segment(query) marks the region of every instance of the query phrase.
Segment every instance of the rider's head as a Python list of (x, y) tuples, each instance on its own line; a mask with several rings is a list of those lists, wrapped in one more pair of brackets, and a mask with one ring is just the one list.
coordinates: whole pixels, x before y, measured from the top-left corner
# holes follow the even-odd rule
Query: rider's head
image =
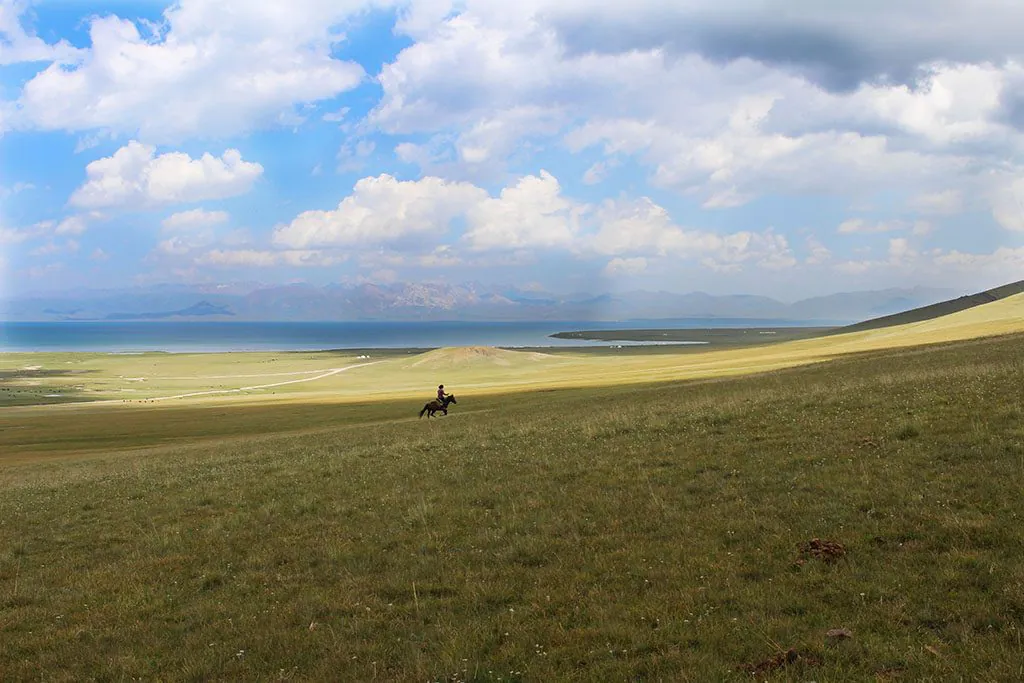
[(438, 389), (443, 389), (444, 387), (443, 383), (442, 385), (439, 385)]

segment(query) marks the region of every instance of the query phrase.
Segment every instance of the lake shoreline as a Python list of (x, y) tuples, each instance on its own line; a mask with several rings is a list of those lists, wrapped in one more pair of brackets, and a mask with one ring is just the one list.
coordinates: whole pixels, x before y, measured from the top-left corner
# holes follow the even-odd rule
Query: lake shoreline
[[(692, 338), (688, 331), (714, 329), (809, 329), (805, 321), (701, 318), (655, 321), (594, 322), (590, 321), (473, 322), (326, 322), (322, 323), (282, 322), (115, 322), (88, 323), (78, 322), (0, 322), (0, 353), (86, 352), (95, 353), (152, 353), (305, 352), (398, 349), (431, 349), (448, 347), (483, 346), (512, 349), (594, 348), (612, 342), (702, 342), (706, 338)], [(629, 339), (587, 339), (582, 332), (564, 332), (568, 330), (584, 330), (597, 326), (622, 335), (656, 327), (662, 330), (687, 331), (671, 338)]]

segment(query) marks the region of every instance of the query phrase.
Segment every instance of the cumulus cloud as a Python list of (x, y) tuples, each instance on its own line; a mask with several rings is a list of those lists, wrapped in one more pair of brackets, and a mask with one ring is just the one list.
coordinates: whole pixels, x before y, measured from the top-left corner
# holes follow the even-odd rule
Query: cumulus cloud
[(448, 232), (451, 221), (464, 213), (472, 205), (486, 198), (486, 191), (468, 183), (450, 182), (434, 177), (427, 177), (417, 181), (400, 181), (388, 174), (360, 179), (354, 187), (353, 193), (341, 201), (336, 209), (328, 211), (316, 210), (303, 212), (288, 224), (277, 227), (273, 237), (275, 244), (295, 248), (387, 244), (415, 234), (442, 235)]
[(829, 90), (849, 91), (866, 82), (912, 83), (922, 66), (937, 62), (998, 62), (1024, 54), (1016, 29), (1024, 22), (1024, 8), (1014, 0), (991, 0), (982, 7), (960, 0), (914, 0), (898, 3), (875, 0), (855, 4), (803, 3), (796, 12), (788, 0), (725, 0), (712, 5), (696, 0), (641, 0), (627, 4), (605, 3), (596, 7), (582, 0), (545, 3), (545, 13), (572, 53), (621, 53), (659, 48), (677, 54), (697, 53), (715, 61), (753, 60), (795, 72)]
[(542, 170), (539, 176), (524, 176), (513, 186), (504, 188), (497, 197), (490, 197), (486, 190), (469, 183), (448, 181), (429, 176), (415, 181), (400, 181), (387, 174), (358, 180), (352, 193), (331, 211), (315, 210), (303, 212), (287, 225), (278, 226), (273, 237), (275, 244), (293, 248), (325, 246), (366, 246), (394, 244), (415, 236), (428, 242), (440, 240), (451, 233), (454, 220), (459, 220), (466, 226), (462, 240), (472, 250), (494, 250), (542, 247), (568, 247), (578, 226), (577, 217), (579, 207), (562, 197), (559, 182), (550, 174)]
[(1017, 232), (1024, 231), (1024, 177), (1007, 181), (998, 185), (992, 193), (991, 200), (993, 217), (1005, 229)]
[(219, 158), (207, 153), (197, 160), (182, 153), (169, 153), (156, 155), (154, 146), (132, 141), (110, 156), (90, 163), (86, 168), (87, 181), (73, 193), (69, 201), (71, 205), (84, 208), (135, 208), (218, 199), (244, 194), (263, 173), (261, 164), (244, 161), (237, 150), (229, 149)]
[(612, 161), (599, 161), (590, 166), (584, 174), (582, 180), (585, 185), (594, 185), (603, 182), (613, 165)]
[(4, 246), (18, 244), (30, 238), (31, 234), (29, 231), (0, 226), (0, 245)]
[(361, 169), (365, 166), (367, 160), (376, 148), (376, 144), (372, 141), (368, 140), (354, 140), (345, 143), (339, 150), (337, 154), (338, 164), (337, 168), (339, 172), (351, 171), (357, 171)]
[(763, 121), (771, 104), (763, 100), (750, 100), (737, 104), (733, 116), (722, 130), (709, 137), (690, 137), (676, 128), (630, 120), (593, 121), (572, 132), (567, 138), (569, 145), (579, 150), (599, 143), (607, 154), (638, 154), (653, 170), (651, 180), (654, 184), (701, 198), (703, 208), (728, 208), (740, 205), (765, 194), (785, 194), (828, 195), (840, 188), (849, 196), (865, 195), (891, 187), (895, 183), (928, 183), (960, 172), (968, 163), (955, 155), (932, 159), (914, 150), (891, 150), (885, 137), (835, 132), (809, 133), (795, 137), (763, 131)]
[(595, 219), (599, 227), (589, 245), (596, 253), (605, 255), (632, 254), (691, 256), (710, 251), (722, 244), (716, 235), (694, 231), (685, 231), (674, 224), (666, 210), (645, 197), (635, 201), (622, 201), (606, 200), (599, 208)]
[(962, 191), (953, 189), (920, 194), (911, 198), (908, 205), (911, 209), (928, 214), (948, 215), (958, 213), (963, 210), (964, 203)]
[(215, 249), (197, 257), (195, 261), (196, 265), (226, 268), (241, 267), (250, 267), (265, 268), (281, 266), (306, 267), (325, 267), (344, 262), (347, 257), (343, 255), (333, 255), (322, 251), (312, 250), (285, 250), (281, 251), (263, 250), (231, 250)]
[(23, 27), (21, 18), (28, 8), (28, 2), (24, 0), (1, 0), (0, 5), (0, 66), (32, 62), (55, 62), (64, 63), (76, 59), (81, 52), (63, 39), (55, 44), (47, 43), (37, 36), (31, 34)]
[(647, 270), (648, 264), (648, 260), (643, 257), (624, 258), (618, 257), (608, 262), (604, 269), (604, 273), (609, 276), (628, 275), (637, 275)]
[(708, 231), (684, 229), (674, 223), (666, 209), (646, 198), (635, 200), (605, 200), (597, 211), (595, 218), (597, 228), (588, 241), (586, 247), (598, 254), (626, 257), (671, 257), (677, 259), (697, 260), (705, 266), (715, 270), (735, 270), (747, 261), (772, 270), (795, 266), (796, 261), (785, 237), (770, 231), (759, 233), (744, 231), (722, 234)]
[(906, 231), (919, 236), (931, 232), (931, 224), (925, 221), (919, 221), (911, 222), (897, 219), (884, 221), (872, 221), (858, 218), (844, 221), (839, 225), (837, 232), (841, 234), (875, 234), (899, 231)]
[(824, 244), (814, 237), (808, 237), (806, 241), (807, 249), (809, 253), (804, 262), (809, 265), (818, 265), (828, 262), (832, 257), (832, 252)]
[[(343, 38), (339, 25), (372, 3), (359, 1), (298, 0), (284, 4), (273, 0), (249, 0), (243, 4), (215, 0), (182, 0), (165, 11), (161, 25), (140, 24), (112, 15), (89, 19), (90, 48), (71, 52), (64, 43), (52, 47), (18, 37), (13, 52), (22, 62), (29, 51), (41, 59), (74, 60), (70, 68), (54, 63), (25, 84), (15, 117), (19, 127), (49, 130), (85, 131), (99, 129), (138, 137), (149, 142), (174, 142), (193, 135), (210, 136), (233, 134), (300, 118), (295, 105), (332, 98), (357, 86), (366, 77), (360, 65), (331, 57), (332, 46)], [(17, 31), (18, 19), (11, 20), (9, 10), (0, 16), (0, 28)]]
[(87, 231), (88, 225), (86, 218), (81, 215), (74, 215), (66, 218), (60, 221), (55, 228), (54, 232), (58, 235), (79, 235)]
[(579, 227), (578, 219), (581, 208), (561, 196), (561, 188), (556, 178), (542, 169), (539, 176), (528, 176), (520, 179), (515, 186), (503, 189), (498, 198), (487, 198), (470, 207), (467, 213), (469, 228), (464, 237), (470, 248), (476, 250), (505, 250), (525, 248), (564, 248), (570, 246)]
[(189, 231), (213, 227), (227, 222), (230, 218), (228, 213), (224, 211), (207, 211), (200, 208), (175, 213), (160, 222), (164, 230), (170, 232)]
[[(992, 24), (994, 40), (965, 37), (943, 15), (877, 3), (870, 7), (822, 5), (785, 12), (780, 2), (729, 0), (712, 8), (705, 3), (646, 0), (631, 5), (570, 1), (533, 0), (517, 3), (466, 2), (423, 15), (415, 23), (415, 41), (379, 74), (384, 95), (367, 122), (392, 134), (434, 133), (430, 144), (403, 143), (396, 151), (402, 159), (444, 176), (473, 179), (479, 162), (505, 158), (518, 142), (546, 138), (569, 127), (565, 142), (572, 153), (599, 145), (609, 158), (633, 156), (650, 170), (653, 184), (698, 197), (704, 208), (728, 209), (768, 194), (868, 195), (897, 187), (913, 196), (934, 193), (952, 181), (965, 186), (989, 164), (1001, 163), (1009, 150), (1024, 150), (1005, 107), (1008, 96), (1024, 90), (1020, 43), (1006, 27), (1024, 12), (1009, 0), (994, 0), (985, 12), (968, 11), (956, 2), (944, 8), (970, 25)], [(607, 168), (603, 159), (589, 168), (584, 182), (597, 184)], [(843, 45), (858, 46), (853, 52), (834, 51)], [(840, 70), (836, 54), (850, 62)], [(788, 49), (806, 58), (783, 57)], [(447, 75), (459, 72), (458, 88)], [(775, 59), (769, 44), (782, 51)], [(830, 89), (828, 81), (847, 85)]]
[(35, 189), (35, 185), (31, 183), (17, 182), (10, 186), (0, 186), (0, 199), (4, 199), (21, 193)]
[(989, 273), (993, 277), (998, 277), (1019, 279), (1021, 273), (1024, 268), (1024, 247), (1000, 247), (989, 253), (966, 253), (956, 250), (942, 253), (935, 258), (935, 262), (941, 266), (946, 266), (962, 271), (975, 273), (984, 272)]

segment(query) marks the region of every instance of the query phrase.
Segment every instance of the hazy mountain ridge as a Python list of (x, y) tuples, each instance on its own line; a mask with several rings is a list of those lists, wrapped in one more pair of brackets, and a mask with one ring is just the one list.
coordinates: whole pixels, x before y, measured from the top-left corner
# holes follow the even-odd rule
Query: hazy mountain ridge
[(936, 303), (960, 294), (954, 290), (919, 287), (833, 294), (786, 303), (760, 295), (714, 295), (703, 292), (682, 293), (635, 291), (612, 294), (560, 294), (507, 287), (487, 287), (474, 282), (461, 284), (409, 283), (312, 286), (307, 284), (264, 286), (247, 283), (195, 286), (167, 285), (121, 290), (80, 290), (57, 295), (39, 295), (2, 302), (3, 320), (18, 321), (186, 319), (259, 321), (412, 320), (605, 320), (693, 318), (751, 318), (803, 321), (857, 321)]

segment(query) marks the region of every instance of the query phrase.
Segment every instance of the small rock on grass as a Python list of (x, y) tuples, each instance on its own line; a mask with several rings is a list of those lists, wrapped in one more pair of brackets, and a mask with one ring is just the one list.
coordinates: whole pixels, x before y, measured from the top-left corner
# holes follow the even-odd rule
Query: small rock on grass
[(831, 642), (837, 642), (848, 639), (852, 639), (853, 635), (851, 631), (845, 628), (835, 628), (827, 631), (825, 635), (826, 639)]

